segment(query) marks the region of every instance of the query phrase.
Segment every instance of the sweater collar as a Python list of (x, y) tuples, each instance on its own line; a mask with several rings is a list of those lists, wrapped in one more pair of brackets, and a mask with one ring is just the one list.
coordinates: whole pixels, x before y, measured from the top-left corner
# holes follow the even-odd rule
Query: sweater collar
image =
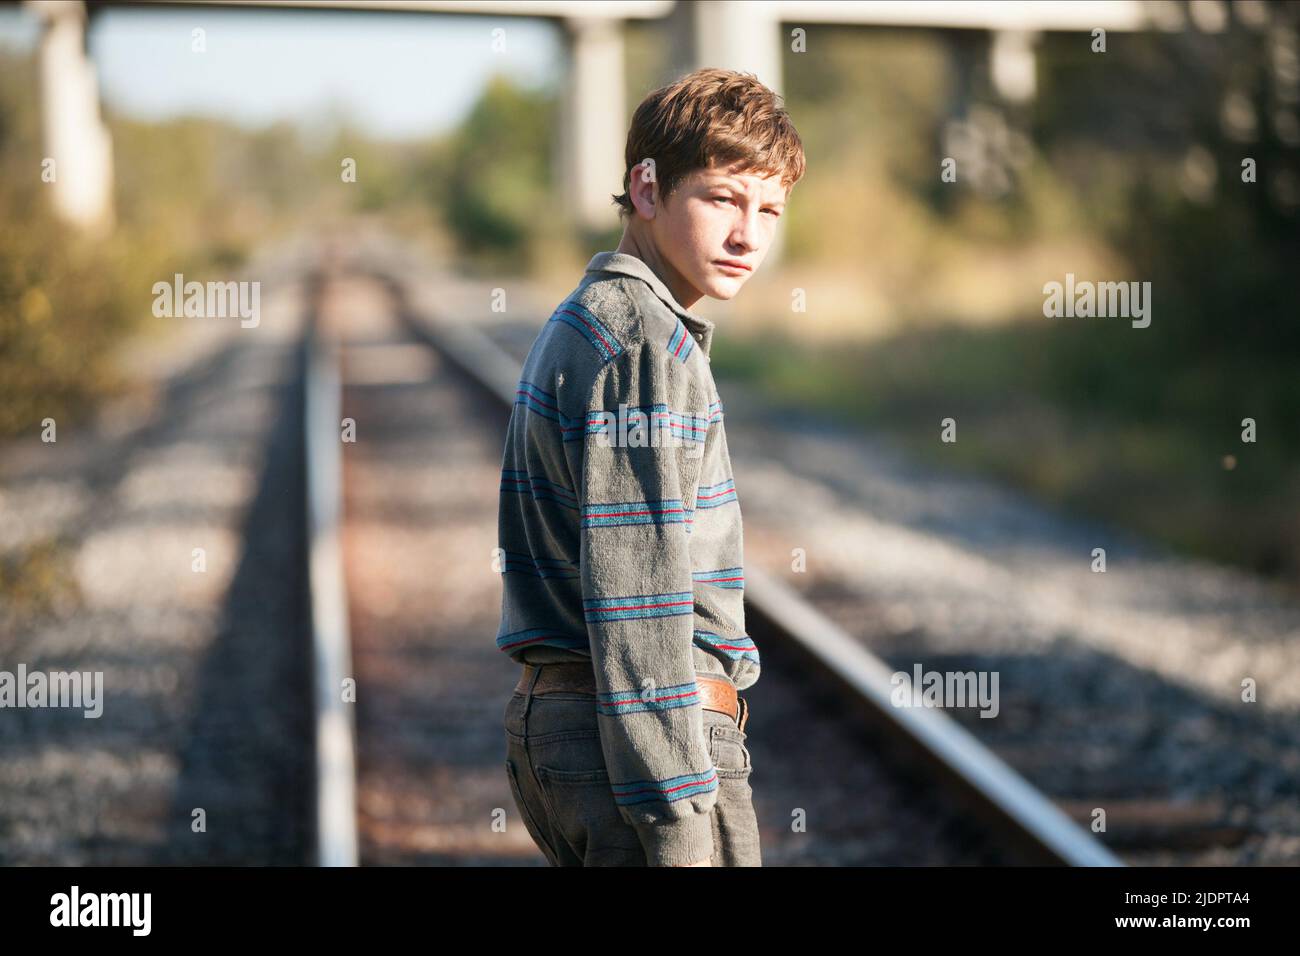
[(709, 354), (715, 326), (714, 322), (693, 314), (679, 303), (661, 280), (644, 261), (630, 254), (618, 252), (600, 252), (592, 258), (587, 267), (586, 272), (609, 272), (631, 276), (645, 281), (651, 289), (679, 318), (699, 344), (705, 355)]

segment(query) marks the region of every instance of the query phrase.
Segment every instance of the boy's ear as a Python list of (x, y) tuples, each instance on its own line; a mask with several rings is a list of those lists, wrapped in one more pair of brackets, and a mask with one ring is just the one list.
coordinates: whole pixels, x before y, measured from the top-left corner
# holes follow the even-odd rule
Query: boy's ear
[(653, 158), (647, 158), (638, 163), (631, 171), (629, 178), (629, 196), (637, 212), (648, 219), (654, 219), (658, 205), (658, 186)]

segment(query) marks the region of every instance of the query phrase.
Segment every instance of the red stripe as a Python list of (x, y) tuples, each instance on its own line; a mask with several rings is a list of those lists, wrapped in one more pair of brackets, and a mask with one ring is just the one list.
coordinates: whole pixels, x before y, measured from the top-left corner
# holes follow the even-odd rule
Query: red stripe
[(652, 792), (659, 793), (670, 793), (682, 789), (700, 786), (716, 780), (716, 773), (711, 773), (709, 777), (705, 779), (686, 783), (662, 791), (658, 788), (643, 788), (639, 790), (629, 791), (621, 791), (616, 794), (618, 796), (625, 796), (640, 793)]
[(570, 315), (582, 322), (592, 333), (611, 353), (615, 351), (605, 340), (600, 334), (584, 317), (577, 313), (571, 312), (568, 308), (559, 310), (563, 313)]
[(551, 637), (559, 637), (563, 635), (541, 635), (536, 637), (509, 643), (505, 645), (501, 645), (502, 650), (515, 647), (522, 645), (544, 640)]
[(665, 509), (660, 512), (647, 511), (649, 510), (608, 513), (592, 513), (588, 515), (588, 518), (647, 515), (681, 513), (683, 509)]
[(607, 607), (593, 608), (589, 609), (592, 613), (633, 609), (645, 609), (661, 607), (668, 607), (689, 605), (693, 605), (693, 600), (689, 601), (684, 601), (650, 605), (633, 605), (622, 607)]
[(539, 404), (541, 404), (545, 407), (558, 411), (559, 411), (558, 407), (550, 405), (538, 399), (533, 395), (521, 389), (517, 389), (517, 395), (522, 395), (528, 398), (531, 398)]
[(734, 493), (735, 489), (733, 488), (729, 488), (724, 491), (713, 494), (700, 496), (706, 499), (710, 499), (723, 496), (727, 494)]
[[(698, 691), (692, 691), (683, 694), (675, 695), (668, 697), (656, 697), (655, 701), (680, 699), (686, 697), (698, 695)], [(616, 706), (625, 704), (640, 703), (644, 702), (639, 697), (627, 700), (608, 702), (612, 706)]]
[(686, 329), (682, 327), (683, 336), (681, 341), (677, 347), (674, 351), (673, 355), (676, 357), (686, 342), (687, 336)]

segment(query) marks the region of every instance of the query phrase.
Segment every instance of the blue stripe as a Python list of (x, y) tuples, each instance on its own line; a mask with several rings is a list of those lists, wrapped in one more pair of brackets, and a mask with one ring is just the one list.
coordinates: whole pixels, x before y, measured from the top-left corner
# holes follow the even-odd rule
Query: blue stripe
[(596, 527), (607, 527), (632, 524), (655, 524), (662, 525), (685, 522), (686, 516), (681, 499), (658, 499), (653, 501), (619, 502), (587, 505), (583, 509), (581, 526), (585, 528)]
[(607, 363), (622, 352), (623, 347), (607, 326), (586, 308), (574, 301), (566, 301), (560, 305), (551, 317), (551, 321), (563, 322), (580, 333)]
[(558, 398), (525, 379), (520, 379), (517, 386), (515, 404), (524, 406), (528, 409), (552, 421), (559, 421), (563, 415), (558, 411)]
[(667, 350), (680, 362), (684, 365), (694, 346), (694, 341), (683, 323), (678, 319), (677, 327), (667, 344)]
[(693, 572), (692, 575), (694, 580), (706, 583), (712, 583), (721, 588), (744, 589), (743, 568), (737, 567), (702, 572)]
[(564, 441), (571, 441), (582, 437), (584, 419), (580, 417), (570, 417), (560, 411), (557, 397), (527, 380), (520, 379), (517, 386), (515, 403), (561, 426), (561, 434)]
[(699, 693), (695, 680), (688, 683), (658, 688), (652, 700), (643, 699), (641, 690), (630, 690), (598, 694), (597, 712), (606, 716), (618, 716), (652, 710), (661, 711), (691, 706), (699, 702)]
[(734, 486), (734, 479), (729, 479), (713, 485), (700, 486), (697, 492), (696, 509), (714, 508), (729, 503), (738, 502)]
[(724, 637), (716, 633), (699, 629), (693, 631), (693, 641), (701, 646), (733, 659), (748, 659), (759, 665), (760, 661), (759, 652), (752, 639), (747, 635), (742, 635), (735, 637)]
[(668, 429), (671, 435), (697, 441), (705, 441), (709, 419), (671, 410), (664, 402), (652, 405), (630, 406), (623, 410), (590, 410), (585, 418), (585, 432), (590, 435), (609, 431), (611, 422), (620, 435), (624, 432), (630, 434), (639, 429), (651, 428)]
[(579, 576), (580, 570), (578, 564), (568, 559), (536, 557), (530, 554), (502, 550), (505, 557), (502, 573), (513, 572), (529, 573), (542, 578), (575, 578)]
[(530, 494), (535, 501), (552, 500), (573, 510), (578, 510), (577, 496), (572, 490), (544, 478), (528, 475), (527, 471), (503, 469), (500, 490), (504, 492), (513, 492), (521, 494)]
[(662, 780), (639, 780), (616, 784), (611, 787), (617, 804), (625, 806), (654, 801), (671, 802), (717, 789), (716, 771), (712, 768), (700, 773), (686, 774)]
[(592, 599), (584, 599), (585, 617), (588, 623), (694, 614), (693, 591)]

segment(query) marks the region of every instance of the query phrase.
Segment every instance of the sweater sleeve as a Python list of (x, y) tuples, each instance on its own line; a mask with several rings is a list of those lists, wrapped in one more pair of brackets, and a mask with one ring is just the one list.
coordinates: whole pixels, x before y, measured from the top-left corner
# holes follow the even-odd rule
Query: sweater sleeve
[(624, 819), (636, 829), (651, 866), (675, 866), (699, 862), (713, 855), (712, 814), (719, 786), (705, 737), (692, 653), (694, 604), (689, 535), (700, 471), (701, 438), (707, 428), (707, 406), (684, 364), (655, 343), (639, 343), (609, 363), (596, 379), (586, 417), (581, 487), (580, 560), (584, 610), (598, 692), (597, 719), (614, 799)]

